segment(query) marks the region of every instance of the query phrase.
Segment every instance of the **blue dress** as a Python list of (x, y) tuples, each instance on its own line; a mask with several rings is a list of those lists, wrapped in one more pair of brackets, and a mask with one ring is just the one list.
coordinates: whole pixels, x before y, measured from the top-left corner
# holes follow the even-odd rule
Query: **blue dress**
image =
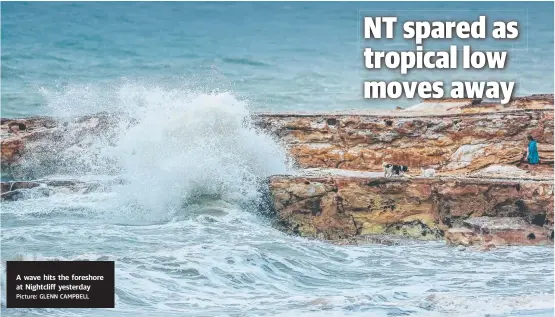
[(537, 142), (534, 140), (533, 140), (529, 142), (528, 147), (528, 162), (531, 164), (538, 164), (539, 162), (539, 156), (537, 148)]

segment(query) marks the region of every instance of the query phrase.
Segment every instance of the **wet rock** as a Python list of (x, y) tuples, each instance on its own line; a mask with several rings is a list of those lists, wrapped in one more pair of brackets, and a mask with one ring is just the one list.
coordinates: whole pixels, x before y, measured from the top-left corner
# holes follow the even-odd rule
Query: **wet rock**
[(539, 154), (542, 159), (542, 168), (537, 172), (546, 175), (553, 175), (553, 108), (539, 109), (530, 103), (531, 110), (525, 107), (520, 107), (516, 110), (507, 111), (505, 106), (479, 113), (461, 114), (413, 112), (407, 110), (375, 114), (366, 113), (354, 114), (335, 114), (333, 127), (326, 123), (330, 114), (259, 114), (254, 118), (257, 125), (274, 134), (289, 147), (291, 153), (302, 168), (336, 168), (366, 171), (381, 171), (383, 161), (409, 166), (409, 171), (419, 171), (421, 167), (430, 168), (460, 174), (478, 171), (492, 165), (519, 165), (527, 145), (526, 135), (531, 134), (537, 138)]
[(25, 197), (26, 190), (37, 188), (36, 194), (43, 196), (47, 196), (54, 192), (76, 193), (81, 194), (86, 194), (92, 191), (94, 191), (100, 188), (101, 184), (97, 182), (86, 182), (75, 180), (42, 180), (32, 181), (10, 182), (1, 182), (1, 199), (7, 201), (12, 201), (24, 199)]
[[(98, 114), (68, 119), (58, 119), (47, 117), (34, 117), (15, 119), (8, 119), (4, 118), (0, 119), (0, 131), (2, 136), (1, 147), (2, 168), (18, 165), (23, 159), (33, 160), (37, 161), (37, 166), (44, 165), (44, 162), (56, 161), (59, 157), (59, 152), (76, 145), (86, 145), (86, 140), (85, 136), (89, 135), (102, 136), (110, 140), (110, 133), (113, 133), (122, 117), (116, 114), (100, 113)], [(26, 128), (15, 131), (9, 128), (16, 124)]]
[[(553, 223), (553, 183), (549, 181), (484, 179), (454, 177), (430, 178), (383, 178), (370, 173), (336, 170), (327, 174), (327, 169), (300, 176), (274, 176), (270, 178), (270, 186), (271, 200), (281, 224), (288, 231), (302, 236), (330, 240), (348, 239), (354, 237), (388, 235), (423, 240), (433, 240), (442, 239), (446, 230), (452, 229), (451, 234), (459, 233), (459, 237), (470, 239), (465, 245), (472, 245), (475, 227), (470, 228), (471, 220), (475, 218), (485, 220), (484, 216), (497, 217), (519, 217), (529, 224), (533, 221), (545, 223)], [(544, 235), (541, 226), (533, 226), (531, 233)], [(492, 223), (487, 223), (491, 228), (495, 228)], [(523, 224), (516, 222), (515, 227)], [(476, 221), (475, 226), (481, 223)]]
[(18, 190), (14, 190), (14, 191), (3, 192), (0, 196), (0, 199), (3, 200), (10, 201), (14, 201), (19, 200), (23, 198), (23, 194), (22, 191)]
[(14, 182), (2, 182), (0, 186), (1, 186), (1, 192), (2, 194), (8, 192), (23, 189), (28, 189), (40, 186), (41, 185), (39, 182), (29, 181), (16, 181)]
[(529, 171), (525, 170), (513, 165), (492, 165), (471, 174), (474, 176), (480, 177), (507, 178), (523, 178), (530, 177)]
[(1, 159), (3, 164), (8, 165), (16, 163), (20, 158), (23, 152), (24, 146), (23, 139), (16, 137), (9, 137), (11, 138), (2, 139), (1, 144)]
[(445, 232), (445, 238), (447, 242), (453, 245), (472, 246), (480, 246), (485, 250), (491, 249), (499, 246), (522, 245), (550, 245), (554, 243), (551, 234), (552, 230), (539, 226), (528, 223), (524, 219), (516, 217), (500, 217), (496, 218), (490, 217), (476, 217), (463, 221), (464, 227), (454, 228), (450, 229)]

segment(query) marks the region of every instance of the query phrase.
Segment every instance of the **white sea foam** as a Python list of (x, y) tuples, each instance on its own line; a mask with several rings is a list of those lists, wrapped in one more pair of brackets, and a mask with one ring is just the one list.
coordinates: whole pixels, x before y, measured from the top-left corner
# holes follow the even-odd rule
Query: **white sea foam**
[[(92, 173), (113, 173), (125, 180), (125, 185), (119, 186), (115, 208), (122, 204), (128, 205), (151, 212), (155, 210), (177, 210), (188, 199), (204, 195), (240, 203), (253, 200), (259, 197), (260, 181), (270, 175), (288, 172), (290, 162), (284, 148), (272, 137), (255, 129), (246, 104), (227, 92), (213, 93), (201, 93), (179, 89), (170, 89), (133, 83), (125, 83), (115, 87), (110, 87), (103, 90), (98, 87), (71, 86), (61, 91), (54, 92), (43, 89), (49, 114), (71, 123), (70, 127), (57, 142), (65, 144), (63, 152), (53, 149), (46, 149), (26, 159), (25, 170), (21, 174), (43, 170), (48, 174), (57, 173), (86, 175)], [(72, 118), (79, 115), (92, 114), (109, 110), (117, 119), (84, 133), (82, 127), (87, 125), (73, 126)]]
[[(23, 200), (2, 204), (2, 261), (19, 259), (98, 260), (114, 260), (116, 264), (116, 308), (104, 310), (9, 310), (2, 308), (2, 316), (178, 316), (483, 316), (525, 315), (533, 312), (538, 316), (552, 315), (553, 256), (553, 249), (526, 247), (494, 250), (486, 253), (470, 250), (462, 252), (436, 241), (394, 246), (337, 246), (287, 235), (272, 228), (268, 222), (245, 208), (245, 203), (259, 198), (259, 181), (270, 174), (288, 172), (287, 157), (281, 146), (270, 137), (253, 129), (245, 104), (228, 93), (203, 94), (129, 84), (106, 91), (105, 95), (87, 96), (92, 102), (79, 103), (79, 89), (68, 89), (52, 98), (51, 115), (60, 109), (73, 115), (97, 112), (96, 105), (113, 102), (119, 118), (108, 127), (115, 133), (84, 133), (70, 129), (59, 142), (79, 141), (67, 150), (46, 152), (44, 157), (30, 159), (24, 168), (40, 169), (42, 162), (50, 179), (69, 178), (101, 184), (96, 190), (81, 192), (66, 191), (52, 187), (47, 196), (40, 193), (45, 189), (30, 189)], [(0, 283), (5, 289), (3, 274)]]

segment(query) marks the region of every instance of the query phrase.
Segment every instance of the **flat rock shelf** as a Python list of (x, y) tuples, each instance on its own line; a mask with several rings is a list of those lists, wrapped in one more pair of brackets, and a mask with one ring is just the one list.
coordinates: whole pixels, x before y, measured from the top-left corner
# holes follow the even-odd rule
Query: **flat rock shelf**
[(304, 174), (272, 176), (269, 181), (272, 202), (280, 225), (284, 230), (306, 237), (335, 241), (350, 241), (355, 242), (375, 240), (380, 236), (394, 236), (422, 240), (433, 240), (444, 239), (450, 244), (467, 246), (516, 245), (547, 245), (553, 243), (553, 183), (551, 179), (521, 180), (509, 179), (442, 176), (436, 177), (401, 177), (385, 178), (379, 173), (336, 170), (311, 170)]
[[(491, 247), (502, 245), (553, 245), (554, 104), (552, 95), (532, 95), (515, 98), (506, 105), (478, 100), (426, 100), (410, 108), (385, 111), (306, 113), (256, 113), (252, 115), (255, 127), (264, 133), (270, 134), (288, 150), (298, 169), (294, 174), (269, 176), (268, 184), (270, 204), (280, 229), (297, 235), (340, 243), (373, 242), (406, 238), (421, 240), (443, 240), (452, 245)], [(67, 148), (87, 146), (85, 136), (103, 137), (109, 144), (115, 137), (114, 129), (120, 125), (121, 117), (116, 113), (101, 113), (83, 117), (60, 120), (55, 118), (37, 117), (0, 120), (3, 179), (11, 181), (2, 183), (2, 201), (24, 199), (26, 191), (34, 190), (44, 194), (59, 190), (85, 193), (101, 185), (71, 182), (24, 181), (26, 169), (21, 167), (23, 161), (29, 166), (39, 167), (55, 163), (59, 152)], [(531, 166), (523, 160), (529, 134), (537, 140), (541, 163)], [(408, 166), (408, 171), (404, 177), (384, 178), (383, 162)], [(436, 170), (435, 177), (421, 177), (421, 168)], [(25, 179), (40, 178), (39, 172), (34, 172)], [(131, 121), (124, 124), (131, 126), (136, 123)]]

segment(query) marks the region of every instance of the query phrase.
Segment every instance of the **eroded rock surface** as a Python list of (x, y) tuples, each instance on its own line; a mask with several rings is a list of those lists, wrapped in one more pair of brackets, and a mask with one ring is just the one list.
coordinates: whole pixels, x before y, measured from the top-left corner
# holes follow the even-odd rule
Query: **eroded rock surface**
[[(370, 171), (380, 171), (382, 162), (408, 165), (412, 171), (422, 168), (435, 168), (441, 172), (458, 174), (478, 171), (491, 165), (519, 165), (527, 144), (526, 136), (530, 134), (537, 138), (542, 166), (538, 167), (536, 173), (553, 175), (553, 95), (534, 95), (514, 98), (508, 105), (485, 104), (478, 100), (426, 100), (420, 104), (407, 109), (358, 113), (298, 114), (254, 114), (257, 127), (271, 132), (289, 147), (290, 152), (302, 168), (320, 167)], [(20, 119), (2, 119), (0, 128), (2, 133), (2, 166), (15, 166), (24, 159), (37, 161), (35, 166), (43, 166), (56, 161), (56, 154), (61, 150), (75, 146), (86, 147), (87, 134), (103, 138), (109, 142), (114, 129), (122, 128), (121, 115), (102, 113), (94, 115), (64, 120), (39, 117)], [(22, 124), (26, 127), (19, 137), (8, 130), (8, 126), (15, 123)], [(133, 124), (127, 121), (123, 127)]]
[(478, 171), (491, 165), (521, 165), (523, 154), (527, 146), (527, 135), (533, 135), (538, 141), (539, 154), (542, 161), (542, 167), (537, 171), (546, 174), (553, 174), (553, 107), (549, 109), (529, 109), (471, 114), (464, 114), (410, 115), (404, 112), (379, 115), (367, 114), (265, 114), (257, 117), (258, 126), (270, 131), (286, 144), (301, 168), (336, 168), (369, 171), (380, 171), (383, 162), (406, 165), (413, 170), (432, 167), (442, 172), (461, 174)]
[[(447, 239), (450, 243), (467, 246), (476, 245), (546, 244), (553, 242), (553, 95), (535, 95), (513, 99), (508, 105), (469, 100), (454, 100), (426, 101), (413, 107), (391, 111), (356, 113), (298, 114), (255, 114), (255, 122), (258, 127), (273, 134), (287, 146), (301, 168), (333, 168), (329, 170), (305, 170), (301, 176), (272, 176), (269, 182), (273, 207), (284, 230), (303, 236), (335, 241), (373, 241), (382, 237), (407, 237), (421, 239)], [(23, 171), (34, 172), (25, 179), (41, 178), (41, 167), (59, 166), (59, 151), (75, 148), (76, 154), (72, 158), (79, 159), (79, 149), (89, 146), (91, 135), (108, 143), (113, 142), (114, 130), (135, 124), (132, 120), (126, 121), (116, 114), (99, 114), (84, 117), (62, 120), (47, 118), (5, 119), (1, 120), (3, 170), (14, 171), (24, 163)], [(24, 199), (23, 194), (41, 187), (46, 195), (53, 190), (65, 190), (82, 194), (100, 185), (71, 181), (48, 183), (42, 181), (2, 183), (2, 200)], [(421, 167), (437, 169), (439, 177), (383, 178), (383, 161), (409, 166), (409, 175), (419, 175)], [(527, 142), (526, 135), (532, 135), (537, 139), (542, 164), (531, 168), (521, 161)], [(18, 134), (10, 130), (9, 126), (16, 122), (20, 128)]]
[(270, 180), (270, 189), (274, 207), (281, 224), (287, 230), (302, 236), (333, 240), (348, 239), (356, 236), (375, 235), (396, 235), (422, 239), (441, 239), (447, 229), (459, 227), (468, 227), (465, 221), (477, 217), (511, 217), (521, 219), (532, 226), (540, 228), (553, 225), (553, 183), (549, 180), (537, 181), (525, 180), (484, 179), (447, 177), (423, 178), (406, 178), (402, 177), (386, 178), (364, 174), (357, 176), (346, 170), (343, 177), (341, 171), (324, 175), (273, 176)]
[(528, 223), (524, 219), (516, 217), (501, 217), (497, 218), (491, 217), (479, 217), (465, 220), (464, 223), (465, 227), (452, 228), (445, 232), (445, 238), (447, 242), (454, 245), (494, 247), (512, 245), (549, 245), (553, 243), (553, 229)]

